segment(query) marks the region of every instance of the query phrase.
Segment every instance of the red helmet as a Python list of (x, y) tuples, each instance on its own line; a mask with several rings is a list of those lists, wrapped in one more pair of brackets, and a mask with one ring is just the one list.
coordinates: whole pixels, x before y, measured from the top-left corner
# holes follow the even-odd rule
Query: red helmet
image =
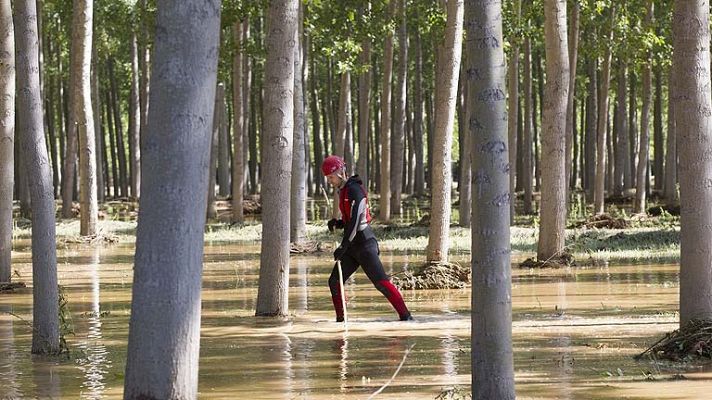
[(340, 157), (335, 155), (331, 155), (326, 157), (322, 163), (321, 168), (323, 175), (326, 176), (330, 175), (335, 172), (346, 167), (345, 161)]

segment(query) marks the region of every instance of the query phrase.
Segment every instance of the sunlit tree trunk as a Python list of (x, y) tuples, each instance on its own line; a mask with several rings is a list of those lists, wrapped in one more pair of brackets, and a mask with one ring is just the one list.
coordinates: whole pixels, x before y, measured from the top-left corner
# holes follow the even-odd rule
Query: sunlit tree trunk
[(15, 14), (14, 25), (17, 33), (16, 40), (17, 116), (17, 135), (21, 140), (23, 168), (32, 179), (29, 179), (29, 189), (32, 205), (32, 239), (33, 303), (32, 353), (39, 354), (56, 353), (59, 349), (59, 323), (55, 223), (55, 208), (52, 183), (52, 178), (43, 128), (43, 115), (39, 81), (37, 13), (34, 1), (20, 1), (15, 3)]
[(668, 204), (677, 204), (679, 199), (677, 186), (678, 178), (677, 127), (676, 123), (678, 110), (674, 100), (676, 95), (677, 88), (676, 75), (671, 72), (668, 82), (668, 110), (667, 133), (665, 159), (664, 186), (663, 197)]
[(627, 66), (626, 62), (621, 60), (618, 66), (616, 110), (613, 123), (615, 142), (615, 148), (614, 153), (615, 161), (613, 191), (613, 196), (622, 196), (626, 181), (630, 179), (629, 162), (629, 142), (627, 102)]
[(533, 170), (534, 166), (533, 159), (533, 134), (534, 124), (532, 83), (531, 50), (531, 40), (528, 36), (524, 38), (523, 81), (524, 85), (524, 123), (522, 151), (522, 168), (523, 172), (522, 176), (524, 193), (523, 202), (523, 213), (527, 215), (534, 213), (533, 202), (533, 187), (534, 183)]
[(147, 0), (139, 0), (140, 14), (140, 22), (141, 36), (139, 42), (139, 60), (140, 79), (139, 84), (140, 88), (139, 92), (140, 112), (140, 137), (145, 136), (147, 124), (149, 92), (150, 56), (149, 43), (150, 39), (149, 34)]
[(451, 189), (452, 181), (451, 158), (455, 111), (456, 111), (458, 81), (462, 49), (463, 15), (463, 5), (462, 0), (450, 0), (447, 6), (447, 19), (444, 38), (436, 47), (437, 56), (436, 65), (436, 94), (435, 130), (434, 143), (431, 200), (431, 216), (429, 230), (429, 240), (427, 250), (427, 262), (448, 262), (448, 257), (451, 208)]
[[(380, 197), (379, 203), (380, 209), (380, 219), (384, 222), (389, 222), (391, 215), (391, 162), (390, 158), (391, 148), (391, 92), (392, 86), (391, 82), (393, 63), (393, 33), (390, 29), (386, 34), (383, 53), (384, 67), (383, 66), (382, 81), (381, 112), (380, 128), (379, 132), (380, 138)], [(398, 0), (389, 0), (389, 7), (388, 16), (394, 16), (396, 4)]]
[(11, 282), (11, 263), (13, 216), (14, 159), (15, 123), (15, 45), (11, 4), (10, 0), (1, 0), (0, 5), (0, 282)]
[[(650, 112), (652, 97), (652, 54), (649, 50), (645, 56), (642, 75), (643, 95), (643, 99), (641, 115), (641, 125), (639, 147), (639, 156), (636, 174), (636, 196), (634, 206), (634, 211), (638, 213), (644, 212), (646, 207), (646, 195), (647, 173), (649, 158), (649, 128)], [(646, 5), (647, 11), (645, 24), (648, 29), (653, 25), (653, 0), (648, 0)]]
[(297, 26), (295, 33), (294, 64), (294, 116), (293, 151), (290, 202), (290, 241), (296, 243), (304, 241), (306, 237), (306, 212), (307, 184), (307, 157), (305, 145), (306, 141), (306, 126), (305, 101), (303, 87), (303, 70), (302, 66), (303, 44), (303, 4), (299, 1), (299, 8)]
[(292, 162), (293, 120), (294, 60), (296, 44), (294, 38), (297, 29), (298, 9), (298, 0), (277, 1), (271, 0), (267, 17), (266, 57), (264, 78), (265, 86), (264, 110), (274, 110), (264, 114), (265, 145), (264, 158), (262, 164), (266, 172), (263, 176), (262, 182), (263, 230), (261, 248), (259, 285), (256, 307), (256, 316), (286, 316), (288, 311), (289, 267), (289, 211), (285, 211), (284, 205), (289, 203), (289, 192), (283, 188), (290, 186)]
[(232, 28), (234, 48), (232, 69), (233, 91), (232, 102), (233, 100), (233, 135), (232, 190), (232, 222), (241, 224), (244, 220), (244, 212), (243, 207), (245, 166), (244, 161), (245, 126), (244, 121), (243, 94), (244, 89), (243, 80), (243, 53), (244, 49), (242, 39), (243, 33), (241, 21), (236, 21)]
[(157, 4), (154, 67), (151, 79), (150, 107), (142, 164), (143, 189), (140, 200), (124, 392), (124, 399), (197, 399), (201, 309), (201, 280), (209, 154), (216, 79), (219, 40), (220, 2), (216, 0), (188, 0), (176, 3), (166, 0), (159, 0)]
[[(612, 55), (611, 48), (607, 45), (603, 60), (599, 84), (601, 88), (599, 94), (597, 129), (596, 162), (596, 167), (594, 187), (594, 214), (600, 214), (604, 213), (604, 204), (606, 168), (606, 149), (608, 125), (608, 111), (610, 76), (611, 61)], [(607, 26), (608, 33), (605, 39), (606, 43), (612, 43), (613, 37), (613, 29)], [(612, 8), (610, 14), (610, 20), (613, 21), (615, 17), (615, 8)]]
[(138, 48), (136, 36), (133, 33), (131, 41), (131, 70), (130, 87), (129, 110), (129, 125), (128, 129), (129, 149), (130, 171), (130, 192), (132, 198), (137, 199), (140, 197), (140, 132), (140, 102)]
[[(566, 113), (566, 123), (565, 132), (566, 138), (565, 155), (565, 165), (566, 189), (575, 188), (575, 184), (570, 184), (575, 181), (575, 175), (572, 180), (572, 173), (575, 161), (574, 157), (575, 133), (574, 103), (575, 95), (575, 81), (578, 52), (579, 30), (579, 17), (580, 7), (578, 2), (574, 1), (572, 6), (568, 42), (568, 52), (570, 76), (568, 89), (568, 93)], [(570, 199), (567, 194), (566, 199), (567, 205)]]
[(216, 176), (219, 146), (219, 134), (223, 118), (223, 106), (225, 99), (225, 94), (224, 83), (219, 82), (215, 91), (215, 95), (212, 120), (212, 132), (210, 149), (209, 168), (207, 195), (207, 218), (212, 219), (217, 218), (216, 197), (215, 187), (216, 185)]
[(96, 176), (95, 141), (94, 123), (91, 96), (91, 70), (93, 11), (93, 0), (74, 0), (73, 21), (73, 42), (72, 51), (76, 52), (75, 65), (78, 69), (74, 77), (73, 99), (74, 118), (79, 144), (80, 216), (80, 235), (94, 235), (97, 230), (98, 212)]
[[(359, 75), (358, 82), (358, 116), (359, 120), (358, 127), (358, 141), (359, 145), (358, 162), (356, 171), (361, 177), (365, 188), (369, 188), (368, 177), (368, 160), (369, 146), (370, 124), (370, 103), (371, 81), (372, 72), (370, 68)], [(370, 65), (371, 53), (371, 42), (369, 38), (364, 38), (362, 45), (362, 50), (360, 56), (360, 60), (363, 65)]]
[[(333, 154), (340, 156), (346, 160), (347, 168), (347, 173), (353, 172), (353, 167), (346, 159), (346, 140), (350, 131), (351, 117), (351, 84), (349, 71), (344, 71), (341, 76), (338, 121), (336, 132), (333, 142), (334, 149)], [(337, 189), (333, 192), (332, 207), (332, 218), (341, 219), (341, 214), (339, 207), (339, 194)]]
[(459, 74), (457, 99), (458, 109), (458, 129), (460, 134), (461, 142), (460, 147), (461, 151), (460, 170), (460, 182), (458, 183), (459, 205), (459, 225), (462, 227), (471, 227), (472, 184), (472, 153), (471, 151), (473, 138), (467, 126), (467, 121), (469, 120), (467, 100), (468, 81), (466, 75), (466, 70), (468, 61), (462, 56)]
[[(519, 88), (519, 38), (514, 38), (511, 43), (511, 54), (508, 66), (508, 105), (507, 109), (508, 117), (508, 140), (510, 175), (510, 194), (513, 198), (510, 202), (510, 222), (513, 223), (515, 214), (516, 184), (516, 180), (522, 178), (517, 176), (516, 172), (517, 148), (518, 119)], [(521, 16), (521, 0), (515, 0), (513, 5), (515, 18), (518, 23)]]
[(596, 59), (592, 57), (588, 62), (588, 76), (589, 80), (588, 89), (588, 93), (586, 97), (586, 103), (585, 120), (586, 124), (585, 133), (585, 179), (586, 199), (588, 203), (592, 203), (594, 199), (594, 187), (597, 155), (596, 150), (597, 118), (598, 113), (597, 110), (598, 102), (597, 91), (597, 64)]
[[(394, 0), (398, 2), (397, 20), (399, 20), (397, 33), (398, 47), (398, 67), (396, 71), (395, 86), (393, 93), (393, 128), (390, 153), (391, 163), (391, 213), (401, 215), (401, 197), (403, 186), (404, 156), (405, 143), (406, 103), (408, 61), (408, 38), (406, 12), (406, 0)], [(384, 157), (387, 156), (384, 152)]]
[(626, 162), (627, 180), (624, 179), (624, 189), (628, 190), (636, 187), (636, 173), (637, 165), (636, 161), (639, 149), (638, 136), (637, 94), (637, 75), (632, 67), (629, 73), (628, 114), (628, 153), (626, 157)]
[(417, 196), (423, 196), (425, 193), (425, 177), (424, 142), (423, 137), (424, 133), (423, 128), (423, 91), (422, 87), (423, 79), (423, 59), (421, 37), (418, 29), (415, 29), (413, 33), (414, 38), (415, 62), (413, 112), (413, 130), (415, 153), (416, 159), (415, 172), (414, 191)]
[(655, 93), (653, 117), (654, 141), (654, 161), (653, 165), (654, 187), (656, 191), (661, 192), (663, 187), (664, 179), (664, 143), (662, 123), (662, 74), (660, 65), (656, 65), (654, 74), (655, 76)]
[(511, 294), (509, 176), (507, 145), (508, 139), (506, 113), (506, 88), (502, 28), (502, 4), (499, 0), (488, 1), (466, 0), (467, 52), (468, 70), (478, 70), (479, 74), (468, 74), (469, 98), (467, 102), (471, 118), (478, 121), (481, 127), (468, 125), (473, 141), (471, 150), (473, 155), (472, 238), (472, 293), (471, 344), (472, 398), (478, 400), (493, 399), (506, 400), (515, 399), (511, 317)]
[(567, 52), (566, 0), (545, 0), (545, 15), (546, 77), (546, 89), (543, 106), (542, 135), (542, 176), (540, 224), (537, 254), (539, 260), (544, 261), (560, 253), (565, 248), (566, 196), (568, 183), (565, 176), (566, 121), (569, 81), (569, 60)]
[(712, 320), (712, 247), (712, 207), (712, 191), (708, 185), (712, 180), (712, 161), (709, 157), (712, 152), (712, 102), (710, 72), (710, 10), (708, 0), (692, 1), (675, 0), (674, 4), (673, 19), (673, 77), (675, 89), (671, 98), (675, 105), (674, 114), (679, 152), (680, 202), (684, 208), (681, 213), (680, 254), (680, 326), (684, 325), (693, 319)]
[(91, 88), (92, 106), (94, 121), (95, 147), (96, 180), (97, 194), (97, 199), (98, 203), (104, 202), (105, 193), (104, 166), (104, 155), (102, 151), (104, 147), (102, 116), (99, 87), (98, 64), (96, 46), (92, 46)]

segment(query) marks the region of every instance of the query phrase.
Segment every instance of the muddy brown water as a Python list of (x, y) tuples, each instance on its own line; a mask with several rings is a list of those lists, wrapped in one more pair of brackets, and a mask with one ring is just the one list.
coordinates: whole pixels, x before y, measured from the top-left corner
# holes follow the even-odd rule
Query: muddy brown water
[[(407, 292), (403, 295), (417, 320), (400, 323), (388, 303), (360, 271), (346, 287), (350, 322), (347, 329), (335, 322), (326, 282), (331, 266), (329, 254), (292, 257), (289, 319), (281, 321), (253, 317), (259, 265), (259, 245), (207, 244), (204, 267), (199, 394), (200, 399), (365, 399), (391, 379), (411, 345), (400, 372), (376, 398), (401, 399), (434, 399), (443, 389), (470, 384), (470, 289)], [(660, 363), (634, 361), (631, 357), (645, 349), (653, 340), (674, 329), (677, 323), (678, 281), (677, 265), (631, 265), (560, 270), (513, 270), (513, 338), (517, 397), (523, 399), (705, 399), (712, 387), (712, 368), (696, 367), (682, 368)], [(67, 361), (48, 360), (30, 355), (31, 329), (20, 318), (31, 319), (31, 291), (0, 295), (0, 399), (119, 399), (122, 395), (131, 293), (133, 247), (127, 244), (101, 248), (78, 247), (59, 250), (59, 282), (66, 288), (75, 334), (67, 337), (73, 356)], [(31, 284), (30, 250), (20, 245), (12, 260), (21, 280)], [(383, 253), (383, 260), (391, 273), (421, 261), (424, 256)], [(454, 261), (466, 262), (464, 256)]]

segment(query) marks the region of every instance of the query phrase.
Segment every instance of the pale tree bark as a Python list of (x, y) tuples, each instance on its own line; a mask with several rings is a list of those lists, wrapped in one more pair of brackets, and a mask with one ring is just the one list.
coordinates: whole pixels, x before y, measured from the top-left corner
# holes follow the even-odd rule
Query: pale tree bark
[(627, 100), (627, 65), (626, 61), (620, 60), (618, 66), (616, 110), (613, 124), (615, 139), (615, 147), (614, 151), (615, 165), (613, 179), (613, 196), (622, 196), (625, 188), (625, 183), (630, 180), (629, 157), (629, 142)]
[(216, 199), (216, 195), (215, 190), (219, 140), (219, 133), (223, 118), (223, 106), (225, 99), (225, 94), (224, 83), (219, 82), (215, 91), (215, 103), (213, 108), (211, 144), (210, 149), (209, 170), (207, 194), (207, 218), (212, 219), (217, 218)]
[[(351, 117), (351, 88), (350, 71), (347, 70), (341, 73), (338, 119), (337, 127), (333, 141), (333, 154), (340, 156), (346, 161), (347, 174), (353, 170), (353, 166), (349, 164), (347, 157), (346, 145), (348, 136), (350, 131)], [(339, 191), (334, 189), (332, 201), (332, 218), (338, 219), (342, 218), (339, 206)]]
[[(596, 160), (596, 166), (594, 188), (594, 214), (600, 214), (604, 213), (604, 200), (606, 181), (606, 162), (611, 160), (606, 160), (606, 151), (608, 124), (608, 112), (611, 60), (612, 56), (611, 47), (607, 46), (605, 52), (601, 69), (600, 84), (597, 125)], [(609, 25), (607, 37), (604, 40), (608, 43), (612, 43), (613, 37), (613, 30)], [(610, 20), (612, 25), (615, 18), (615, 6), (610, 13)]]
[[(645, 213), (646, 206), (647, 174), (649, 159), (650, 113), (652, 98), (652, 53), (650, 50), (646, 53), (642, 71), (643, 99), (641, 117), (641, 123), (639, 147), (639, 154), (636, 175), (636, 195), (634, 205), (634, 211), (638, 213)], [(650, 29), (653, 25), (653, 0), (648, 0), (646, 6), (647, 10), (645, 22), (646, 28)]]
[(598, 97), (597, 96), (597, 63), (595, 58), (591, 58), (588, 62), (588, 76), (589, 80), (588, 89), (588, 94), (586, 98), (586, 105), (585, 118), (586, 122), (585, 135), (585, 165), (586, 199), (588, 203), (592, 203), (594, 199), (594, 190), (596, 159), (597, 155), (596, 150), (597, 116)]
[[(369, 146), (370, 124), (370, 105), (371, 77), (372, 73), (371, 68), (369, 68), (360, 74), (358, 80), (358, 142), (359, 146), (358, 161), (356, 172), (362, 178), (364, 187), (368, 189), (368, 162)], [(365, 38), (362, 43), (362, 51), (360, 55), (360, 61), (362, 65), (366, 65), (370, 64), (371, 52), (371, 42), (369, 38)]]
[(639, 149), (638, 136), (637, 94), (637, 75), (632, 67), (629, 72), (628, 115), (628, 154), (626, 157), (626, 170), (628, 173), (627, 180), (624, 180), (624, 190), (631, 189), (636, 187), (636, 172), (637, 164), (636, 162)]
[(290, 200), (290, 242), (299, 243), (306, 239), (306, 217), (307, 179), (306, 126), (305, 102), (303, 84), (303, 3), (299, 2), (297, 25), (295, 32), (294, 65), (294, 89), (293, 93), (294, 103), (293, 117), (294, 121), (291, 187)]
[(150, 88), (149, 87), (150, 61), (149, 36), (147, 0), (140, 0), (141, 28), (141, 37), (139, 43), (139, 61), (140, 79), (139, 83), (140, 87), (140, 94), (139, 98), (140, 106), (140, 137), (145, 136), (146, 132), (148, 112), (148, 104)]
[[(401, 199), (403, 184), (405, 138), (406, 134), (405, 130), (406, 116), (406, 100), (408, 60), (408, 40), (406, 16), (406, 0), (398, 0), (398, 13), (397, 17), (399, 20), (397, 33), (398, 47), (398, 67), (396, 72), (395, 85), (393, 96), (393, 130), (391, 138), (391, 151), (390, 155), (391, 161), (391, 212), (397, 215), (401, 215)], [(389, 156), (384, 153), (384, 157)]]
[(485, 1), (467, 0), (466, 5), (467, 49), (468, 71), (478, 71), (467, 75), (470, 97), (468, 102), (472, 120), (477, 120), (480, 126), (469, 124), (468, 128), (474, 140), (471, 150), (473, 155), (472, 238), (472, 294), (471, 343), (472, 398), (477, 400), (494, 399), (506, 400), (515, 399), (512, 341), (510, 239), (509, 172), (507, 146), (508, 138), (506, 112), (506, 90), (502, 28), (502, 5), (500, 0)]
[(130, 189), (131, 197), (137, 200), (140, 196), (140, 131), (140, 102), (138, 48), (136, 36), (134, 32), (131, 42), (131, 72), (130, 87), (129, 110), (129, 124), (128, 128), (130, 175)]
[(11, 4), (10, 0), (1, 0), (0, 5), (0, 282), (11, 282), (11, 263), (13, 216), (14, 162), (15, 121), (15, 43)]
[(77, 76), (81, 71), (79, 48), (81, 38), (77, 36), (77, 30), (72, 28), (72, 34), (70, 54), (69, 77), (69, 94), (68, 109), (65, 132), (66, 138), (64, 153), (61, 189), (62, 201), (62, 207), (61, 214), (62, 218), (73, 218), (73, 203), (76, 183), (75, 178), (77, 166), (77, 152), (78, 142), (75, 110), (77, 101), (77, 92), (78, 78)]
[(59, 322), (55, 222), (55, 209), (51, 173), (42, 121), (43, 115), (39, 81), (37, 13), (34, 1), (20, 1), (15, 4), (15, 31), (19, 33), (16, 37), (16, 63), (18, 124), (17, 133), (21, 142), (23, 166), (29, 177), (29, 189), (32, 205), (32, 239), (33, 304), (32, 353), (39, 354), (56, 353), (59, 349)]
[[(383, 53), (384, 67), (383, 66), (382, 81), (381, 110), (380, 131), (379, 129), (380, 141), (380, 197), (379, 202), (380, 212), (379, 216), (382, 222), (389, 222), (391, 217), (391, 161), (390, 157), (391, 149), (391, 99), (393, 59), (393, 33), (390, 29), (386, 34)], [(389, 5), (388, 16), (391, 17), (395, 15), (395, 8), (398, 0), (389, 0)]]
[(414, 148), (416, 156), (415, 174), (414, 189), (416, 196), (423, 196), (425, 193), (425, 169), (423, 132), (423, 92), (422, 88), (423, 78), (423, 59), (421, 38), (418, 29), (415, 29), (413, 34), (414, 38), (415, 58), (414, 92), (413, 109), (413, 124)]
[[(566, 150), (565, 163), (566, 189), (567, 189), (566, 203), (570, 201), (568, 194), (570, 188), (575, 188), (575, 184), (570, 184), (572, 181), (572, 172), (575, 160), (573, 155), (574, 151), (575, 135), (574, 101), (575, 95), (575, 81), (578, 53), (579, 31), (579, 20), (580, 6), (578, 1), (574, 1), (571, 11), (571, 15), (568, 42), (568, 50), (570, 77), (569, 82), (566, 115), (566, 125), (565, 129), (566, 141), (565, 152)], [(575, 183), (575, 176), (573, 180)]]
[(447, 5), (447, 18), (444, 37), (436, 46), (436, 93), (435, 130), (433, 150), (433, 167), (431, 187), (431, 214), (429, 230), (429, 238), (427, 250), (427, 261), (432, 263), (447, 262), (448, 258), (451, 209), (451, 193), (452, 177), (451, 164), (454, 121), (457, 102), (458, 82), (462, 49), (463, 23), (463, 5), (462, 0), (450, 0)]
[(712, 207), (712, 191), (709, 184), (712, 180), (712, 160), (708, 159), (712, 151), (712, 95), (710, 89), (710, 16), (709, 1), (703, 0), (694, 2), (676, 0), (674, 4), (673, 19), (673, 77), (675, 88), (673, 95), (677, 139), (679, 150), (680, 203), (684, 208), (681, 214), (680, 253), (680, 326), (684, 325), (693, 319), (712, 320), (712, 249), (710, 245), (712, 241)]
[(91, 98), (91, 70), (93, 22), (93, 0), (74, 0), (73, 19), (73, 41), (72, 50), (76, 51), (75, 66), (79, 68), (74, 76), (73, 101), (74, 117), (79, 144), (80, 216), (80, 235), (95, 235), (97, 230), (98, 212), (96, 175), (96, 160), (95, 156), (96, 148), (95, 142), (94, 121)]
[(289, 192), (283, 189), (290, 186), (292, 164), (293, 120), (294, 61), (296, 44), (294, 40), (297, 28), (298, 10), (298, 0), (279, 1), (273, 0), (270, 5), (267, 17), (266, 56), (264, 81), (265, 85), (264, 120), (264, 129), (266, 136), (263, 166), (265, 172), (262, 179), (262, 201), (263, 213), (259, 284), (256, 308), (256, 316), (286, 316), (288, 312), (289, 266), (289, 212), (285, 212), (284, 207), (289, 201)]
[(524, 38), (523, 81), (524, 85), (524, 126), (522, 150), (523, 190), (524, 188), (523, 207), (523, 214), (528, 215), (533, 214), (534, 210), (533, 204), (534, 166), (533, 158), (534, 154), (533, 132), (534, 126), (532, 70), (531, 40), (528, 36)]
[(153, 72), (151, 77), (150, 110), (143, 150), (142, 176), (144, 184), (140, 200), (124, 392), (124, 399), (197, 399), (201, 309), (201, 279), (210, 139), (216, 82), (220, 19), (220, 2), (216, 0), (191, 0), (175, 3), (168, 0), (158, 0), (157, 5)]
[(673, 100), (676, 96), (677, 86), (676, 77), (671, 70), (668, 85), (668, 109), (667, 132), (666, 146), (663, 197), (668, 204), (672, 205), (678, 203), (679, 197), (677, 186), (678, 180), (677, 125), (677, 106)]
[(467, 100), (468, 81), (466, 77), (467, 72), (466, 69), (469, 62), (466, 58), (466, 53), (461, 56), (461, 63), (459, 72), (457, 102), (458, 112), (458, 128), (460, 135), (461, 144), (460, 165), (460, 181), (458, 182), (459, 208), (459, 226), (469, 228), (471, 225), (472, 208), (472, 153), (471, 151), (473, 138), (467, 126), (467, 122), (469, 118)]
[(654, 142), (653, 148), (654, 154), (653, 172), (654, 180), (654, 189), (659, 192), (662, 192), (664, 179), (664, 143), (662, 123), (662, 73), (660, 65), (656, 65), (654, 74), (655, 78), (655, 95), (653, 116)]
[[(230, 191), (230, 141), (228, 129), (228, 117), (225, 100), (224, 98), (220, 105), (221, 111), (220, 116), (221, 116), (218, 134), (217, 173), (218, 194), (224, 198), (229, 195)], [(223, 93), (225, 92), (223, 88)]]
[(569, 60), (567, 52), (568, 48), (566, 30), (566, 0), (544, 0), (545, 14), (546, 80), (542, 126), (542, 176), (540, 224), (537, 256), (542, 262), (562, 253), (565, 244), (566, 198), (568, 182), (565, 175), (566, 121), (569, 81)]
[(95, 145), (96, 184), (97, 190), (97, 199), (98, 203), (104, 202), (105, 196), (105, 188), (104, 171), (107, 171), (104, 167), (104, 153), (103, 155), (104, 146), (101, 104), (100, 99), (100, 93), (98, 73), (97, 67), (98, 63), (96, 46), (92, 46), (91, 88), (92, 106), (94, 121)]
[[(519, 41), (517, 37), (512, 40), (511, 55), (508, 66), (508, 105), (507, 109), (508, 117), (508, 140), (510, 175), (510, 192), (512, 199), (510, 202), (510, 223), (514, 223), (516, 193), (515, 189), (517, 176), (515, 167), (517, 158), (518, 107), (519, 99)], [(513, 6), (516, 23), (518, 23), (521, 16), (521, 0), (515, 0)]]
[(232, 220), (235, 224), (244, 222), (244, 213), (243, 206), (245, 175), (244, 150), (246, 127), (244, 123), (243, 94), (244, 89), (243, 80), (243, 54), (244, 48), (242, 39), (243, 35), (242, 22), (237, 20), (233, 25), (232, 29), (233, 35), (233, 47), (234, 49), (232, 70), (233, 92), (232, 100), (233, 102), (233, 135), (232, 190)]

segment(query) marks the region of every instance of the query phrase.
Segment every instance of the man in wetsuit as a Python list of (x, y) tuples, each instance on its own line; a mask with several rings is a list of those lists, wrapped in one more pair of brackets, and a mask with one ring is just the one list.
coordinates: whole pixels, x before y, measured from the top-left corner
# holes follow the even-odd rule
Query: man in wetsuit
[[(323, 161), (321, 169), (329, 184), (339, 190), (339, 208), (342, 215), (342, 220), (332, 219), (328, 222), (328, 229), (333, 232), (335, 228), (344, 229), (344, 235), (341, 243), (334, 253), (334, 259), (341, 261), (344, 282), (361, 266), (368, 277), (374, 285), (388, 300), (397, 312), (401, 321), (413, 320), (399, 291), (391, 282), (383, 267), (379, 257), (379, 248), (374, 234), (369, 225), (371, 218), (368, 205), (367, 194), (362, 181), (357, 175), (347, 178), (345, 161), (339, 156), (331, 155)], [(336, 314), (336, 322), (344, 321), (344, 313), (342, 304), (338, 269), (335, 264), (329, 279), (329, 285)]]

